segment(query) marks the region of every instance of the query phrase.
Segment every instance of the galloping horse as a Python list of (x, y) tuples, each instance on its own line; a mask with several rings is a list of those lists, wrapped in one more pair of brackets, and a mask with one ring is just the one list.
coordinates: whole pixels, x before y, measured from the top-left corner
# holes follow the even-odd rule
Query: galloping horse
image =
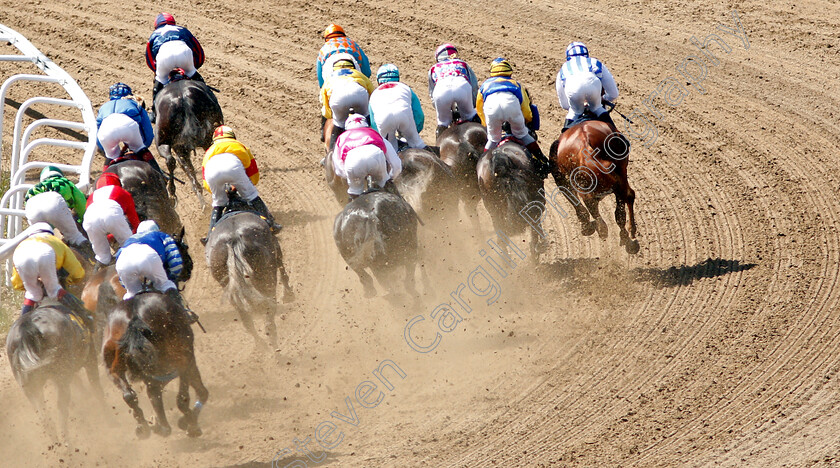
[(105, 172), (114, 173), (119, 177), (123, 188), (129, 192), (133, 197), (138, 215), (141, 220), (154, 220), (163, 232), (174, 235), (182, 229), (183, 225), (176, 210), (172, 199), (167, 193), (165, 178), (161, 173), (153, 169), (151, 165), (143, 161), (133, 160), (118, 161), (111, 164)]
[[(634, 212), (635, 191), (629, 185), (627, 174), (627, 167), (629, 159), (629, 147), (614, 127), (602, 121), (589, 120), (576, 125), (564, 133), (551, 146), (549, 158), (552, 162), (552, 174), (558, 187), (564, 192), (573, 205), (581, 225), (582, 235), (590, 236), (597, 230), (601, 239), (607, 239), (608, 229), (598, 210), (599, 201), (610, 193), (614, 193), (616, 198), (615, 220), (620, 229), (620, 243), (629, 254), (636, 254), (640, 248), (636, 236), (636, 226)], [(628, 212), (629, 214), (629, 233), (626, 225)]]
[(449, 214), (446, 212), (457, 212), (457, 199), (450, 195), (458, 190), (456, 179), (450, 168), (439, 158), (433, 153), (424, 149), (406, 148), (398, 153), (402, 163), (402, 171), (393, 181), (400, 193), (405, 199), (423, 219), (433, 218), (435, 214)]
[(415, 285), (415, 271), (418, 260), (417, 216), (408, 203), (400, 197), (384, 190), (367, 191), (346, 205), (335, 218), (333, 233), (336, 244), (346, 263), (356, 272), (363, 286), (365, 297), (374, 297), (376, 293), (372, 278), (365, 270), (369, 268), (382, 286), (393, 290), (400, 289), (394, 284), (395, 270), (401, 266), (405, 268), (405, 290), (417, 296)]
[(478, 231), (479, 227), (477, 212), (477, 206), (481, 196), (477, 183), (476, 172), (476, 165), (483, 151), (487, 141), (486, 129), (481, 124), (473, 122), (463, 122), (454, 124), (442, 132), (437, 139), (437, 144), (440, 148), (440, 158), (452, 170), (459, 188), (459, 197), (464, 204), (465, 211), (471, 217), (474, 228)]
[(271, 346), (277, 346), (277, 337), (275, 324), (277, 272), (284, 286), (284, 302), (291, 302), (294, 298), (287, 271), (283, 263), (282, 252), (278, 240), (272, 233), (266, 221), (257, 213), (250, 210), (234, 189), (230, 188), (227, 195), (231, 201), (226, 211), (209, 234), (206, 246), (206, 261), (214, 278), (224, 289), (224, 294), (239, 314), (246, 329), (253, 337), (258, 346), (264, 345), (255, 328), (251, 313), (264, 310), (266, 315), (266, 330)]
[(62, 305), (46, 299), (35, 309), (17, 319), (10, 328), (6, 341), (6, 350), (13, 374), (19, 384), (39, 415), (46, 431), (53, 437), (54, 432), (44, 407), (44, 387), (47, 381), (52, 379), (57, 387), (58, 407), (60, 418), (60, 430), (63, 437), (67, 435), (68, 412), (70, 403), (70, 384), (77, 371), (84, 367), (92, 388), (100, 401), (104, 400), (97, 367), (95, 330), (87, 330), (82, 320)]
[[(178, 426), (191, 437), (200, 436), (202, 432), (198, 424), (198, 416), (209, 395), (201, 379), (194, 355), (194, 335), (185, 315), (176, 303), (162, 293), (146, 291), (120, 303), (108, 313), (102, 352), (105, 365), (116, 386), (122, 391), (124, 400), (132, 410), (137, 424), (135, 431), (138, 437), (147, 438), (150, 434), (150, 428), (139, 405), (136, 393), (132, 388), (127, 377), (144, 382), (156, 416), (155, 425), (151, 428), (157, 435), (167, 436), (172, 432), (165, 414), (162, 396), (164, 385), (179, 376), (179, 389), (176, 401), (178, 409), (185, 415), (178, 420)], [(189, 403), (189, 386), (195, 390), (198, 399), (191, 409)]]
[[(540, 197), (539, 191), (543, 186), (543, 180), (537, 175), (533, 160), (522, 145), (509, 139), (483, 155), (477, 165), (478, 183), (485, 206), (491, 216), (495, 230), (500, 230), (510, 234), (521, 234), (530, 226), (519, 213), (530, 202)], [(544, 247), (543, 239), (532, 229), (528, 229), (531, 233), (531, 252), (534, 258)]]
[(207, 85), (200, 81), (181, 80), (172, 82), (159, 92), (155, 104), (157, 110), (156, 121), (156, 141), (158, 153), (165, 158), (170, 177), (168, 188), (171, 196), (175, 196), (175, 187), (173, 174), (177, 161), (188, 176), (194, 191), (203, 206), (202, 188), (196, 178), (195, 171), (191, 158), (197, 147), (206, 148), (212, 144), (212, 133), (215, 127), (224, 123), (222, 111), (214, 94)]

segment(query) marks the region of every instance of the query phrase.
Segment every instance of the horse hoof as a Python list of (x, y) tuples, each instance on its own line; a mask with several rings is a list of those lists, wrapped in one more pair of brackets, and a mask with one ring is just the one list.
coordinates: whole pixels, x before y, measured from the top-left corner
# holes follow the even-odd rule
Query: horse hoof
[(366, 298), (371, 298), (376, 297), (376, 292), (375, 290), (365, 289), (363, 296)]
[(595, 233), (596, 229), (596, 221), (592, 221), (582, 225), (581, 230), (582, 235), (585, 236), (590, 236)]
[(294, 292), (289, 291), (284, 294), (283, 301), (285, 303), (289, 303), (294, 302), (296, 299)]
[(640, 248), (639, 242), (637, 240), (633, 239), (628, 241), (625, 246), (626, 252), (629, 254), (635, 254), (639, 252)]
[(183, 416), (178, 419), (178, 423), (177, 424), (180, 430), (187, 431), (189, 427), (189, 424), (186, 416)]
[(601, 240), (606, 240), (608, 236), (608, 228), (605, 222), (601, 221), (597, 223), (597, 228), (598, 234)]
[(148, 425), (137, 425), (135, 430), (136, 436), (140, 439), (146, 439), (150, 437), (151, 431)]
[(154, 433), (162, 437), (168, 437), (171, 433), (172, 432), (171, 427), (167, 426), (155, 425), (152, 429)]
[(202, 430), (197, 426), (193, 426), (187, 430), (187, 433), (188, 437), (194, 438), (198, 437), (202, 435)]

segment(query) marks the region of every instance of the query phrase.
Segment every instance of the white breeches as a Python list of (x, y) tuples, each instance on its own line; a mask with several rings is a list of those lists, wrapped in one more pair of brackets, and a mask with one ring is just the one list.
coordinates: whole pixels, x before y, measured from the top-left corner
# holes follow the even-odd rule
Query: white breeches
[(107, 116), (102, 122), (98, 131), (97, 136), (104, 149), (105, 154), (108, 159), (115, 159), (120, 155), (121, 145), (123, 143), (127, 144), (129, 148), (133, 153), (145, 147), (139, 125), (132, 119), (125, 114), (115, 113)]
[(564, 84), (565, 93), (570, 105), (569, 111), (565, 119), (573, 119), (581, 115), (584, 111), (587, 104), (590, 111), (599, 116), (606, 111), (602, 105), (601, 100), (601, 93), (602, 87), (601, 82), (596, 75), (590, 72), (584, 73), (577, 73), (567, 78)]
[(426, 144), (417, 132), (416, 125), (412, 111), (410, 107), (406, 107), (400, 103), (389, 103), (392, 105), (387, 105), (383, 104), (375, 108), (373, 114), (378, 131), (384, 138), (388, 140), (395, 149), (398, 148), (396, 134), (397, 130), (403, 138), (405, 138), (411, 148), (424, 148)]
[(488, 140), (486, 148), (493, 148), (500, 142), (502, 134), (502, 126), (504, 122), (509, 122), (513, 136), (520, 140), (527, 145), (534, 141), (529, 134), (521, 109), (521, 104), (514, 94), (506, 92), (498, 92), (488, 96), (485, 101), (484, 106), (484, 110), (487, 127)]
[(194, 60), (192, 51), (186, 43), (179, 40), (165, 42), (160, 47), (156, 59), (156, 80), (165, 85), (169, 83), (169, 72), (175, 68), (182, 68), (186, 73), (187, 77), (192, 77), (197, 71), (194, 64)]
[(468, 120), (474, 118), (476, 114), (475, 107), (473, 103), (472, 87), (468, 81), (460, 77), (441, 78), (436, 84), (432, 94), (433, 104), (436, 110), (438, 126), (449, 126), (452, 122), (453, 118), (452, 113), (452, 107), (453, 103), (457, 103), (461, 120)]
[(62, 288), (57, 278), (56, 259), (54, 250), (48, 244), (38, 241), (32, 240), (21, 243), (13, 253), (13, 262), (23, 283), (25, 290), (25, 298), (38, 303), (44, 298), (44, 289), (48, 298), (55, 299)]
[(120, 246), (132, 235), (130, 226), (120, 205), (115, 200), (107, 199), (93, 202), (86, 211), (83, 222), (83, 226), (89, 237), (97, 261), (106, 264), (110, 263), (112, 258), (111, 250), (107, 235), (112, 234)]
[(256, 188), (247, 175), (242, 163), (237, 156), (229, 153), (221, 153), (211, 157), (204, 167), (204, 177), (211, 190), (212, 198), (212, 206), (216, 207), (221, 206), (227, 206), (229, 201), (224, 185), (229, 184), (235, 186), (240, 197), (249, 202), (257, 198), (259, 194)]
[(374, 145), (364, 145), (348, 151), (345, 161), (345, 173), (347, 174), (348, 190), (348, 194), (355, 195), (359, 195), (364, 191), (366, 178), (369, 174), (375, 183), (381, 188), (388, 181), (390, 177), (387, 170), (386, 157), (380, 148)]
[(59, 193), (50, 191), (39, 194), (32, 197), (26, 202), (25, 209), (25, 213), (30, 225), (39, 222), (46, 222), (57, 228), (67, 242), (73, 245), (78, 245), (86, 240), (82, 233), (78, 229), (73, 215), (64, 199)]
[(342, 80), (337, 80), (332, 89), (329, 100), (330, 109), (333, 115), (333, 124), (343, 129), (351, 107), (358, 114), (367, 116), (369, 112), (368, 108), (369, 100), (369, 95), (366, 89), (354, 81), (347, 79)]
[(161, 258), (152, 247), (144, 244), (137, 243), (126, 246), (120, 254), (116, 264), (116, 270), (122, 283), (127, 290), (122, 299), (127, 300), (143, 290), (144, 282), (148, 282), (157, 290), (161, 292), (177, 287), (175, 283), (168, 279)]

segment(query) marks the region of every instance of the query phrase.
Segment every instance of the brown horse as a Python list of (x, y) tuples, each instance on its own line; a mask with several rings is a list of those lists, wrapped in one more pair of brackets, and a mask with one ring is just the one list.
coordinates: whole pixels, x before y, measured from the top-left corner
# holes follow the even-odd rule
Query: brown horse
[[(616, 198), (615, 220), (620, 229), (620, 243), (629, 254), (636, 254), (639, 250), (639, 244), (636, 238), (636, 226), (634, 212), (635, 191), (630, 187), (627, 176), (627, 167), (629, 159), (629, 148), (623, 136), (611, 125), (601, 121), (589, 120), (574, 126), (561, 135), (551, 146), (549, 158), (552, 163), (552, 174), (558, 187), (566, 196), (574, 207), (581, 225), (582, 235), (589, 236), (597, 230), (600, 238), (607, 239), (608, 229), (598, 210), (598, 203), (610, 193), (614, 193)], [(629, 233), (626, 225), (629, 213)]]
[(471, 217), (474, 228), (478, 231), (480, 227), (478, 222), (477, 207), (481, 195), (477, 182), (476, 165), (484, 150), (487, 140), (486, 128), (476, 122), (463, 122), (454, 124), (442, 132), (437, 138), (437, 144), (440, 148), (440, 158), (452, 171), (459, 189), (458, 195), (463, 203), (467, 215)]
[(154, 220), (163, 232), (174, 236), (184, 227), (175, 208), (175, 199), (168, 195), (166, 186), (167, 182), (161, 173), (153, 169), (151, 165), (145, 161), (129, 159), (112, 163), (105, 172), (114, 173), (119, 177), (123, 188), (131, 194), (134, 201), (138, 215), (141, 220)]
[[(198, 416), (209, 395), (201, 379), (194, 353), (194, 336), (186, 315), (175, 302), (162, 293), (154, 292), (144, 292), (118, 304), (108, 313), (104, 335), (102, 353), (105, 365), (115, 385), (122, 391), (124, 400), (132, 410), (137, 424), (135, 431), (138, 437), (147, 438), (150, 433), (150, 428), (138, 403), (137, 396), (128, 379), (143, 381), (156, 415), (155, 425), (151, 428), (156, 434), (166, 437), (172, 432), (166, 417), (162, 396), (163, 387), (172, 380), (179, 378), (179, 389), (176, 401), (178, 409), (185, 415), (178, 420), (178, 426), (191, 437), (200, 436), (202, 432), (198, 424)], [(189, 387), (194, 389), (198, 399), (191, 409), (189, 402)]]
[[(483, 155), (477, 165), (478, 184), (486, 208), (490, 214), (495, 230), (513, 234), (521, 234), (530, 226), (520, 214), (531, 201), (540, 198), (539, 190), (543, 187), (543, 181), (538, 175), (532, 159), (523, 146), (511, 140), (501, 142), (499, 146)], [(528, 229), (531, 234), (531, 252), (534, 259), (544, 247), (543, 239), (535, 229)]]

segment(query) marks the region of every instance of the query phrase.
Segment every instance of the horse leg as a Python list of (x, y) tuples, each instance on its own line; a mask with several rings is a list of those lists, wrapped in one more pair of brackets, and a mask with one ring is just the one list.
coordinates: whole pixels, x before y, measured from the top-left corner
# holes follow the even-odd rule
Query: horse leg
[(131, 410), (137, 424), (135, 431), (138, 438), (145, 439), (149, 437), (150, 433), (150, 429), (142, 411), (138, 403), (136, 392), (132, 389), (125, 376), (126, 366), (116, 349), (118, 345), (113, 340), (109, 340), (103, 347), (103, 355), (105, 362), (109, 367), (109, 373), (114, 383), (122, 392), (124, 400)]
[(404, 265), (405, 271), (405, 290), (411, 295), (415, 297), (419, 297), (420, 295), (416, 288), (416, 275), (415, 277), (417, 262), (413, 258), (406, 261)]
[(36, 415), (48, 437), (53, 441), (58, 441), (59, 439), (54, 427), (49, 417), (46, 413), (44, 395), (44, 382), (39, 378), (32, 379), (23, 387), (24, 393), (35, 410)]
[(179, 151), (175, 151), (175, 156), (189, 178), (192, 188), (200, 203), (202, 211), (206, 205), (203, 195), (201, 185), (196, 178), (195, 171), (190, 155), (195, 153), (194, 148), (190, 151), (185, 151), (186, 156), (182, 157)]
[(90, 355), (84, 366), (86, 374), (95, 396), (100, 403), (104, 405), (105, 398), (100, 379), (96, 357), (93, 346), (91, 346)]
[(586, 195), (584, 198), (584, 203), (591, 216), (593, 217), (593, 223), (597, 228), (600, 239), (605, 240), (608, 235), (608, 228), (605, 221), (603, 219), (600, 214), (598, 206), (600, 201), (596, 196), (590, 195)]
[(275, 349), (277, 348), (277, 335), (275, 319), (277, 303), (275, 298), (271, 297), (265, 301), (264, 305), (266, 309), (265, 326), (266, 333), (268, 337), (269, 344)]
[(196, 393), (197, 399), (192, 409), (192, 425), (188, 425), (187, 434), (190, 437), (196, 437), (201, 436), (202, 432), (198, 424), (198, 418), (201, 411), (209, 397), (209, 393), (203, 383), (196, 363), (194, 357), (187, 372), (190, 384)]
[(178, 427), (182, 430), (186, 431), (190, 425), (194, 424), (194, 417), (192, 411), (189, 406), (189, 381), (186, 375), (181, 375), (179, 379), (179, 388), (176, 400), (177, 408), (184, 414), (178, 420)]
[(162, 397), (163, 384), (160, 382), (152, 380), (146, 380), (147, 394), (151, 402), (156, 415), (155, 425), (152, 427), (152, 431), (165, 438), (171, 434), (171, 428), (166, 418)]
[(171, 149), (169, 145), (158, 145), (158, 153), (165, 158), (167, 168), (169, 175), (169, 179), (167, 184), (167, 188), (170, 196), (177, 199), (175, 184), (174, 170), (175, 170), (177, 163), (175, 159), (172, 155)]
[(276, 248), (276, 252), (277, 268), (280, 275), (280, 279), (284, 289), (283, 300), (284, 303), (289, 303), (295, 301), (295, 295), (290, 285), (290, 281), (288, 273), (284, 265), (282, 251), (280, 248), (279, 242), (275, 236)]
[(635, 192), (630, 188), (628, 183), (624, 197), (629, 215), (629, 236), (630, 238), (628, 242), (625, 246), (627, 253), (632, 254), (636, 254), (640, 249), (639, 243), (636, 237), (636, 227), (634, 211)]
[(360, 281), (362, 284), (364, 291), (364, 298), (370, 298), (375, 297), (377, 293), (375, 287), (373, 283), (373, 278), (366, 272), (364, 268), (353, 268), (353, 269), (359, 277)]
[(59, 421), (60, 433), (62, 440), (66, 440), (69, 433), (68, 428), (70, 397), (70, 376), (58, 376), (54, 379), (57, 389), (57, 403), (59, 415)]
[(267, 347), (266, 343), (262, 340), (257, 331), (250, 313), (248, 304), (235, 305), (241, 320), (246, 330), (253, 338), (257, 348), (265, 348)]

